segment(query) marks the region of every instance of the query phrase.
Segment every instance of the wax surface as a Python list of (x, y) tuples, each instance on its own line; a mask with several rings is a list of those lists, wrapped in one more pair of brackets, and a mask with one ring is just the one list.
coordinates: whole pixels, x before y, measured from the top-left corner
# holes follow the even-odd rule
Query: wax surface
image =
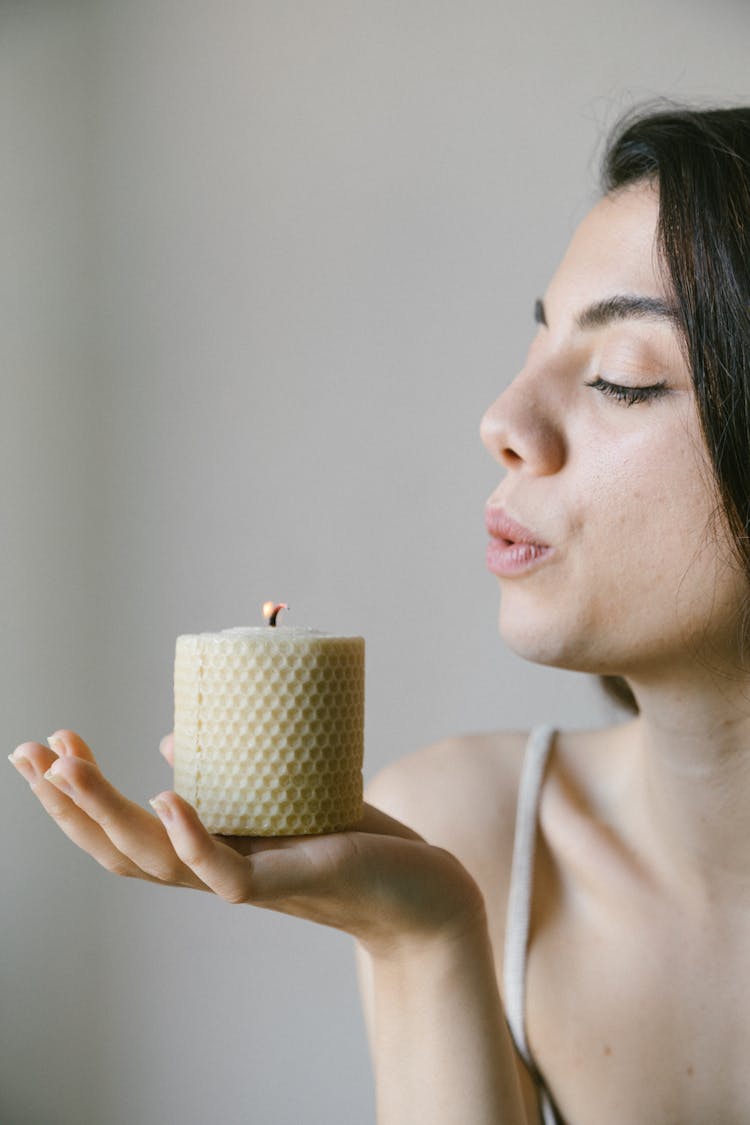
[(362, 815), (362, 770), (364, 727), (364, 638), (329, 635), (300, 627), (267, 626), (177, 637), (174, 674), (174, 789), (193, 805), (209, 832), (226, 835), (290, 835), (332, 832), (354, 824)]

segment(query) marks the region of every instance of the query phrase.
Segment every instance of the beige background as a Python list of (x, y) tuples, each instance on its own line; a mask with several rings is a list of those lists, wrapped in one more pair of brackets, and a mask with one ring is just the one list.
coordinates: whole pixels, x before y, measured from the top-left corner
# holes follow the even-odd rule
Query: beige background
[[(521, 663), (497, 639), (497, 582), (484, 571), (483, 503), (499, 476), (476, 436), (480, 413), (519, 367), (530, 337), (532, 306), (594, 194), (599, 137), (621, 109), (654, 94), (732, 103), (749, 99), (750, 9), (741, 0), (574, 0), (518, 5), (462, 0), (356, 2), (145, 0), (93, 3), (0, 3), (0, 473), (3, 735), (8, 753), (19, 742), (70, 725), (87, 737), (113, 781), (141, 803), (170, 782), (156, 743), (171, 726), (174, 636), (256, 622), (264, 598), (287, 600), (295, 622), (366, 635), (368, 648), (367, 771), (446, 733), (540, 721), (589, 726), (612, 717), (591, 680)], [(365, 1124), (373, 1121), (371, 1080), (348, 937), (295, 920), (223, 904), (205, 896), (113, 879), (65, 841), (8, 765), (1, 789), (0, 1120), (11, 1125)]]

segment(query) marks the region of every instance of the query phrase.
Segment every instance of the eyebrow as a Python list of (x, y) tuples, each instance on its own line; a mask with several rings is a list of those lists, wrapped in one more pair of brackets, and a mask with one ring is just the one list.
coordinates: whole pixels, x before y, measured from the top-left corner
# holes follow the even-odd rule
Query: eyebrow
[[(678, 309), (661, 298), (637, 295), (619, 294), (605, 298), (588, 306), (575, 316), (575, 326), (582, 331), (603, 327), (617, 320), (633, 318), (666, 320), (673, 324), (679, 324)], [(537, 323), (548, 326), (544, 304), (541, 298), (536, 298), (534, 310), (534, 318)]]

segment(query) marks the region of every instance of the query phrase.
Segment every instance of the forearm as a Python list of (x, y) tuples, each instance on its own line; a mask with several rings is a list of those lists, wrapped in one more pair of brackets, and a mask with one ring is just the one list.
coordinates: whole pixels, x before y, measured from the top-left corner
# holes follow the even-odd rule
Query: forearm
[(485, 927), (476, 926), (464, 937), (369, 960), (368, 973), (371, 985), (372, 1039), (379, 1125), (402, 1125), (409, 1120), (441, 1125), (522, 1125), (524, 1119), (518, 1075), (500, 998), (490, 942)]

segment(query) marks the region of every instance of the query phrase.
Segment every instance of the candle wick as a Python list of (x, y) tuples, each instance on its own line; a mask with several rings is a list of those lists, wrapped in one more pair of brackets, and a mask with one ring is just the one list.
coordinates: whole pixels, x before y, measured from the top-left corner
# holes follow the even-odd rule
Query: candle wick
[(279, 612), (283, 609), (289, 609), (288, 605), (284, 603), (271, 606), (270, 611), (264, 606), (264, 612), (268, 617), (268, 625), (272, 627), (277, 627), (277, 619)]

